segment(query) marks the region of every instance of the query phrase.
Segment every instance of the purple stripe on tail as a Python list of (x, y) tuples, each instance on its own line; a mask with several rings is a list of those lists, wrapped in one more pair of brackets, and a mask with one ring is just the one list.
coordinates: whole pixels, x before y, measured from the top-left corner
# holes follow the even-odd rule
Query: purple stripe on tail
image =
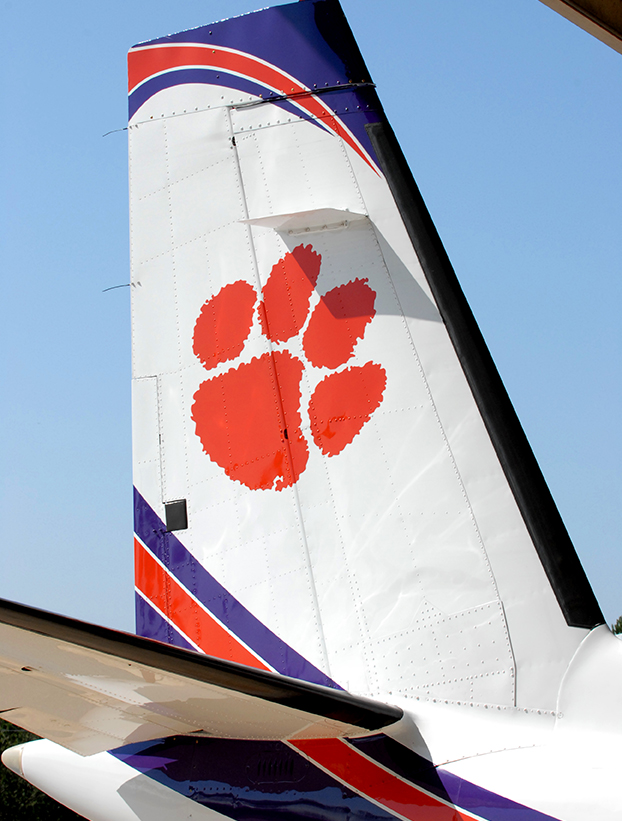
[(190, 644), (154, 609), (137, 593), (135, 600), (137, 633), (142, 636), (156, 640), (185, 649), (191, 650), (196, 652), (196, 648)]
[[(320, 90), (340, 86), (349, 91), (325, 97), (325, 101), (341, 118), (369, 154), (375, 158), (375, 153), (365, 129), (365, 123), (382, 120), (382, 108), (372, 83), (371, 77), (339, 3), (332, 0), (318, 0), (308, 3), (290, 3), (148, 41), (139, 46), (189, 43), (220, 46), (254, 56), (285, 72), (309, 89)], [(131, 112), (135, 112), (148, 96), (158, 90), (154, 85), (141, 91), (137, 88), (136, 97), (130, 104)], [(233, 87), (256, 93), (244, 84), (250, 81), (240, 79), (236, 81), (230, 75), (225, 82), (221, 71), (218, 83), (231, 87), (234, 81), (241, 83)], [(171, 72), (161, 82), (167, 85), (174, 81)], [(371, 84), (355, 93), (354, 84)], [(285, 108), (286, 100), (279, 104)]]
[[(134, 521), (136, 535), (173, 575), (183, 585), (204, 605), (209, 612), (276, 671), (284, 675), (337, 689), (343, 689), (325, 674), (316, 668), (265, 626), (228, 591), (198, 562), (173, 533), (167, 533), (165, 525), (135, 488), (134, 490)], [(136, 631), (142, 636), (141, 627), (139, 621)]]
[(368, 738), (351, 739), (350, 743), (367, 756), (412, 784), (425, 790), (445, 801), (489, 821), (555, 821), (553, 817), (530, 808), (485, 789), (434, 766), (431, 762), (384, 734), (379, 734)]

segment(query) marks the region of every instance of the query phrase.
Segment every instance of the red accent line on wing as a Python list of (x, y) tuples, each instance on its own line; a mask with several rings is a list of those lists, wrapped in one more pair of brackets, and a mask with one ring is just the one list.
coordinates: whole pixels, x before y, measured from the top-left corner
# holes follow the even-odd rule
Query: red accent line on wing
[(342, 739), (307, 739), (303, 740), (290, 740), (289, 743), (326, 771), (357, 792), (389, 810), (410, 821), (472, 821), (472, 816), (463, 813), (426, 792), (415, 787), (372, 761)]
[(302, 95), (291, 100), (294, 104), (321, 120), (323, 124), (340, 137), (378, 174), (376, 167), (356, 139), (327, 106), (308, 89), (289, 75), (273, 66), (244, 53), (222, 48), (190, 44), (174, 46), (158, 46), (141, 48), (128, 52), (128, 89), (129, 93), (151, 76), (175, 69), (189, 67), (210, 67), (241, 75), (259, 82), (280, 95)]
[(204, 609), (200, 604), (153, 556), (135, 537), (135, 582), (137, 588), (146, 599), (154, 604), (171, 622), (177, 628), (205, 653), (220, 658), (264, 670), (271, 669), (253, 654)]

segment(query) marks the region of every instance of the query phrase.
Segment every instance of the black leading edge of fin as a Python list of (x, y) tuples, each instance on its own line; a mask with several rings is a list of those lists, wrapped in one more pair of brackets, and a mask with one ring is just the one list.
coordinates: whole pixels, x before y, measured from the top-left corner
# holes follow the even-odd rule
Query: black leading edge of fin
[(0, 599), (0, 623), (46, 637), (65, 642), (128, 661), (152, 667), (159, 670), (248, 695), (266, 701), (368, 730), (375, 731), (398, 721), (404, 714), (400, 708), (353, 695), (349, 693), (205, 655), (134, 635), (87, 623), (6, 600)]
[(574, 627), (591, 628), (604, 622), (603, 615), (534, 455), (428, 211), (390, 124), (386, 121), (366, 125), (366, 129), (431, 289), (496, 452), (542, 564), (568, 625)]

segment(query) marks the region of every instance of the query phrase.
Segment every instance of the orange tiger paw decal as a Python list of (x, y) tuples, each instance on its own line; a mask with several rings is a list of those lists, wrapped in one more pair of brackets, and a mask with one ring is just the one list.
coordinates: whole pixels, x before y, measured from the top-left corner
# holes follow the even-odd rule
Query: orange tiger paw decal
[[(232, 479), (253, 490), (268, 489), (280, 490), (294, 484), (307, 467), (310, 446), (304, 433), (300, 383), (306, 370), (312, 378), (320, 368), (333, 370), (316, 384), (305, 412), (313, 442), (325, 456), (334, 457), (350, 444), (382, 402), (386, 381), (386, 370), (374, 362), (344, 368), (375, 314), (375, 293), (364, 279), (354, 279), (323, 294), (310, 314), (310, 302), (320, 273), (321, 257), (310, 245), (300, 245), (274, 264), (260, 300), (253, 286), (241, 279), (226, 286), (204, 304), (194, 327), (193, 350), (207, 371), (232, 360), (232, 368), (203, 382), (195, 394), (191, 413), (204, 451)], [(235, 367), (234, 361), (242, 354), (257, 310), (263, 335), (272, 342), (272, 351)], [(293, 355), (286, 344), (301, 334), (304, 357)]]

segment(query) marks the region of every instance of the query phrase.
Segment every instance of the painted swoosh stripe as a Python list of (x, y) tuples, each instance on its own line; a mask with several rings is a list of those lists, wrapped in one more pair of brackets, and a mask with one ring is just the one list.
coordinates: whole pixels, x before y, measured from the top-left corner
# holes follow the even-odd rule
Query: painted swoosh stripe
[(266, 670), (271, 669), (247, 648), (230, 632), (213, 617), (198, 600), (189, 593), (135, 537), (135, 579), (137, 590), (163, 614), (167, 616), (184, 637), (190, 640), (196, 648), (207, 654), (256, 668)]
[(559, 821), (553, 817), (504, 797), (443, 770), (383, 733), (355, 739), (305, 740), (287, 742), (316, 764), (362, 795), (409, 821), (455, 821), (474, 818), (488, 821)]
[(315, 764), (363, 796), (407, 821), (471, 821), (473, 816), (461, 812), (452, 804), (445, 803), (438, 798), (408, 782), (366, 757), (345, 741), (340, 739), (313, 739), (311, 740), (290, 740), (289, 744), (304, 754)]
[[(201, 68), (181, 68), (155, 75), (140, 84), (130, 96), (128, 102), (128, 112), (130, 121), (144, 103), (160, 91), (179, 85), (194, 84), (200, 84), (211, 85), (239, 91), (243, 95), (249, 95), (259, 98), (271, 93), (266, 87), (255, 81), (235, 74), (225, 73), (216, 68), (199, 67)], [(280, 99), (275, 104), (281, 109), (294, 117), (299, 118), (303, 115), (306, 120), (324, 131), (329, 131), (320, 120), (304, 114), (299, 107), (292, 105), (288, 99)], [(349, 92), (349, 97), (355, 92)]]
[(215, 68), (253, 78), (279, 94), (309, 93), (309, 89), (299, 83), (293, 78), (277, 68), (248, 54), (236, 50), (190, 43), (181, 45), (149, 46), (130, 51), (128, 55), (128, 93), (132, 93), (139, 84), (155, 74), (190, 66), (201, 66)]
[[(151, 778), (201, 804), (234, 819), (298, 821), (301, 817), (336, 821), (347, 818), (357, 821), (393, 821), (397, 818), (413, 821), (555, 821), (552, 817), (484, 789), (456, 776), (452, 791), (443, 789), (444, 774), (430, 762), (382, 733), (368, 738), (344, 740), (301, 740), (286, 742), (257, 742), (250, 740), (172, 738), (129, 745), (111, 753)], [(312, 765), (306, 769), (293, 761), (288, 775), (280, 780), (277, 761), (283, 762), (283, 745)], [(359, 755), (355, 745), (368, 743), (366, 753), (382, 750), (382, 765), (369, 755)], [(264, 760), (264, 770), (258, 769), (260, 759)]]
[[(271, 669), (284, 675), (338, 689), (342, 688), (271, 631), (206, 570), (185, 547), (174, 533), (167, 533), (165, 525), (137, 490), (134, 488), (134, 518), (136, 535), (141, 542), (167, 571), (171, 578), (193, 598), (200, 602), (205, 611), (213, 616), (215, 620), (240, 641), (241, 645), (249, 649)], [(153, 638), (160, 637), (152, 635), (150, 623), (138, 622), (137, 629), (138, 634)], [(176, 613), (174, 621), (179, 621)]]
[[(134, 744), (112, 751), (113, 755), (138, 771), (209, 809), (236, 821), (296, 821), (304, 819), (326, 821), (395, 821), (395, 815), (344, 785), (319, 767), (309, 764), (305, 756), (286, 747), (280, 742), (178, 737), (155, 742)], [(279, 762), (288, 762), (291, 769), (282, 781), (279, 776)]]
[(513, 801), (448, 772), (441, 767), (436, 767), (429, 761), (383, 733), (377, 735), (348, 740), (350, 744), (381, 767), (387, 768), (403, 779), (446, 801), (452, 802), (463, 810), (488, 821), (556, 821), (552, 816)]
[(128, 89), (130, 96), (138, 90), (143, 83), (152, 77), (186, 68), (200, 68), (217, 69), (241, 77), (252, 79), (278, 95), (297, 95), (289, 101), (306, 113), (318, 118), (322, 124), (347, 143), (376, 174), (380, 173), (368, 154), (351, 132), (326, 104), (308, 88), (289, 75), (274, 66), (248, 54), (231, 49), (195, 44), (149, 46), (132, 50), (128, 53)]
[(197, 647), (178, 630), (174, 626), (171, 621), (150, 602), (135, 588), (135, 610), (136, 624), (141, 626), (140, 634), (158, 641), (197, 652)]

